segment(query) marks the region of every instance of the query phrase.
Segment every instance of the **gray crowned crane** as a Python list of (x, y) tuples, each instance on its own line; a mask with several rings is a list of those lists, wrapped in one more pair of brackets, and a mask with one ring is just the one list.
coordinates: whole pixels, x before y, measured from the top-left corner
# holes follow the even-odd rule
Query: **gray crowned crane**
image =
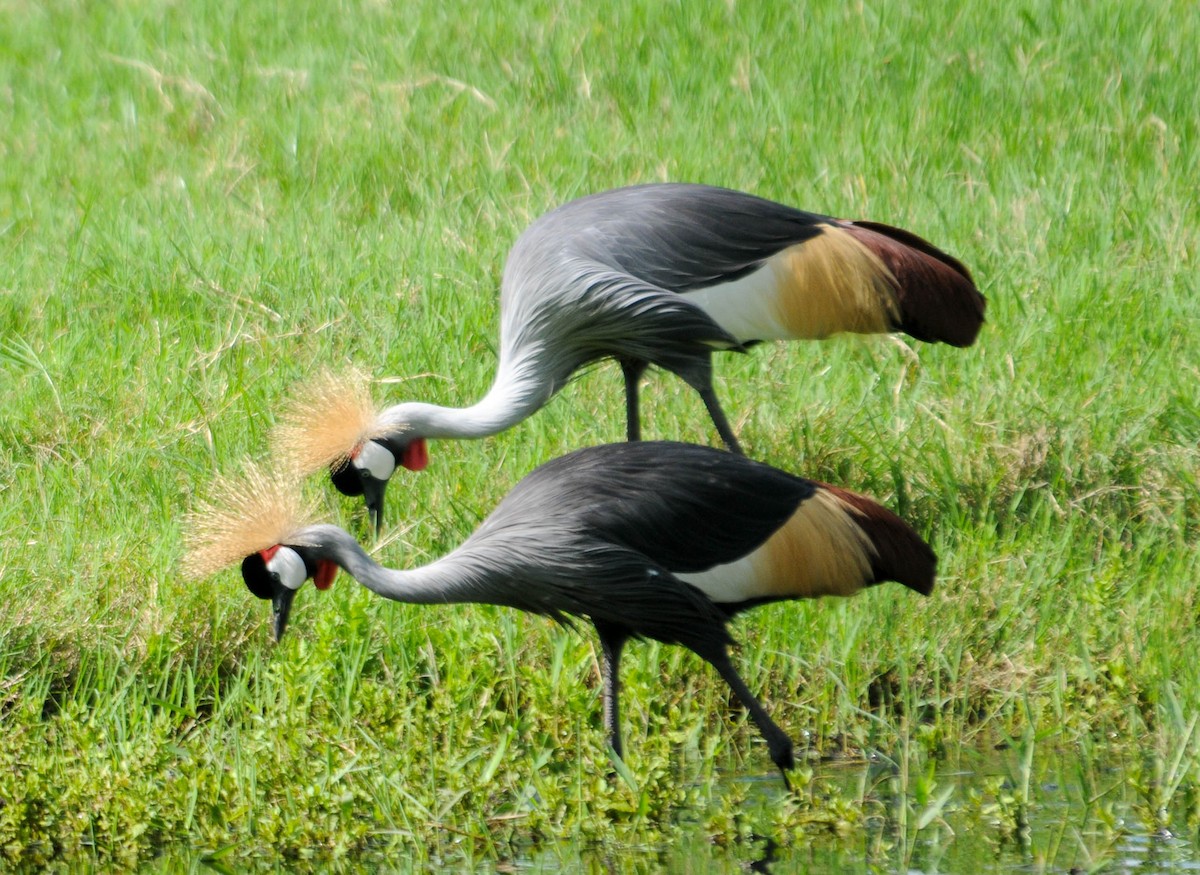
[(319, 590), (330, 586), (339, 567), (379, 596), (402, 602), (425, 604), (488, 603), (545, 615), (569, 626), (571, 617), (588, 618), (598, 633), (602, 655), (604, 721), (614, 753), (622, 755), (618, 700), (620, 655), (628, 638), (648, 638), (688, 647), (715, 668), (749, 712), (785, 780), (794, 763), (792, 742), (743, 681), (730, 660), (728, 621), (737, 613), (769, 601), (847, 595), (889, 579), (927, 595), (934, 585), (936, 554), (903, 520), (867, 497), (799, 477), (718, 449), (668, 442), (607, 444), (580, 450), (543, 464), (521, 480), (467, 540), (446, 556), (418, 569), (400, 570), (379, 566), (344, 529), (297, 519), (276, 479), (260, 474), (225, 492), (224, 505), (205, 505), (193, 516), (189, 566), (201, 576), (240, 560), (244, 583), (257, 597), (272, 600), (274, 637), (283, 636), (296, 591), (310, 578)]
[(387, 479), (398, 465), (417, 471), (427, 463), (426, 439), (485, 437), (501, 432), (538, 411), (579, 369), (604, 358), (617, 359), (624, 374), (628, 440), (640, 438), (638, 382), (650, 364), (677, 374), (700, 394), (725, 445), (739, 453), (739, 444), (713, 391), (711, 357), (714, 350), (741, 351), (762, 340), (822, 339), (839, 332), (880, 333), (900, 331), (920, 340), (966, 347), (974, 342), (983, 322), (986, 301), (961, 263), (912, 233), (875, 222), (841, 220), (802, 211), (741, 192), (695, 184), (650, 184), (612, 190), (574, 200), (537, 219), (518, 239), (507, 258), (501, 285), (499, 362), (493, 384), (483, 399), (468, 408), (449, 408), (418, 402), (401, 403), (374, 414), (368, 428), (342, 429), (342, 443), (331, 446), (327, 427), (315, 420), (331, 416), (320, 404), (299, 403), (280, 420), (280, 443), (307, 461), (307, 471), (330, 465), (335, 483), (344, 494), (363, 495), (378, 528)]

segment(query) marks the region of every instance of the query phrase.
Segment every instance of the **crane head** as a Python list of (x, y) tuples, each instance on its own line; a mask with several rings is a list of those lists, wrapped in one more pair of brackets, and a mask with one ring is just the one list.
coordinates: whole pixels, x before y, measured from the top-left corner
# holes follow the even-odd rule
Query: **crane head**
[(272, 601), (274, 637), (279, 640), (285, 630), (295, 592), (310, 578), (319, 589), (327, 589), (336, 577), (337, 566), (320, 553), (321, 534), (312, 524), (314, 509), (304, 501), (292, 470), (268, 468), (246, 461), (239, 476), (217, 476), (189, 514), (186, 527), (187, 552), (184, 557), (184, 570), (193, 578), (202, 579), (240, 562), (244, 583), (256, 597)]
[(296, 593), (308, 579), (312, 579), (317, 589), (328, 589), (335, 579), (338, 567), (333, 561), (311, 557), (310, 550), (297, 546), (276, 545), (244, 557), (241, 566), (243, 579), (248, 589), (257, 597), (272, 602), (272, 629), (276, 641), (280, 640), (286, 628), (292, 603)]
[(398, 465), (417, 472), (425, 468), (428, 462), (427, 446), (423, 438), (404, 440), (387, 437), (380, 437), (362, 442), (350, 455), (348, 461), (331, 466), (331, 481), (341, 493), (348, 496), (363, 496), (377, 537), (381, 531), (384, 499), (387, 483)]
[(296, 388), (273, 432), (272, 441), (276, 455), (288, 461), (300, 475), (327, 468), (337, 489), (347, 496), (364, 496), (377, 537), (382, 527), (382, 512), (387, 482), (398, 466), (418, 472), (426, 467), (428, 459), (425, 437), (410, 428), (402, 412), (404, 404), (382, 411), (372, 401), (367, 375), (357, 371), (341, 374), (326, 371)]

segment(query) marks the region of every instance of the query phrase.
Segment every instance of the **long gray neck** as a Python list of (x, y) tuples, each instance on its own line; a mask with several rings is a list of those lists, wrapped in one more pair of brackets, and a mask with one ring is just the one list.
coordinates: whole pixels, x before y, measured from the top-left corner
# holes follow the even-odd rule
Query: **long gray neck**
[(466, 439), (486, 437), (499, 433), (522, 421), (542, 407), (549, 399), (553, 391), (550, 381), (539, 379), (534, 367), (502, 367), (486, 396), (474, 405), (462, 409), (417, 402), (407, 402), (387, 408), (379, 415), (380, 423), (385, 426), (394, 425), (399, 432), (417, 437), (440, 439)]
[(387, 568), (374, 561), (351, 535), (338, 527), (330, 525), (317, 525), (304, 531), (302, 542), (314, 544), (319, 555), (336, 563), (361, 584), (382, 597), (405, 603), (430, 604), (476, 601), (470, 594), (470, 582), (466, 571), (457, 567), (453, 554), (422, 567), (409, 570)]

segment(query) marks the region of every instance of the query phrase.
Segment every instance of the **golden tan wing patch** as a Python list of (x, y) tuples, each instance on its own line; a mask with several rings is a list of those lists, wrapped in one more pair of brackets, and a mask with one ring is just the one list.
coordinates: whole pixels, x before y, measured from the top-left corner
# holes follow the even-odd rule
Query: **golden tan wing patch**
[(776, 307), (779, 319), (793, 338), (821, 339), (839, 332), (880, 333), (892, 331), (898, 323), (898, 307), (895, 295), (896, 281), (887, 267), (877, 255), (845, 231), (835, 226), (824, 226), (818, 234), (775, 255), (768, 262), (774, 272), (777, 289)]
[(763, 594), (780, 597), (807, 598), (825, 595), (849, 596), (861, 589), (872, 577), (871, 562), (876, 548), (855, 521), (858, 511), (829, 491), (819, 488), (810, 498), (803, 502), (790, 519), (753, 554), (752, 558)]

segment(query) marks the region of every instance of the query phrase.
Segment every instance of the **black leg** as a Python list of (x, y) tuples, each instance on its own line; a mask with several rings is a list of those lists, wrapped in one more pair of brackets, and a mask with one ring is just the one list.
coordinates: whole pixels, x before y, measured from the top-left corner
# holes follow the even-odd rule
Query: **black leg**
[(602, 650), (603, 717), (609, 739), (609, 743), (617, 757), (624, 759), (619, 720), (619, 662), (623, 646), (628, 638), (628, 631), (621, 627), (601, 622), (595, 622)]
[(642, 375), (647, 367), (646, 363), (635, 359), (620, 358), (619, 362), (625, 379), (627, 423), (627, 440), (636, 441), (640, 440), (639, 383)]
[(685, 365), (673, 368), (675, 372), (699, 393), (712, 420), (721, 438), (731, 452), (745, 456), (712, 387), (713, 380), (710, 354), (706, 353), (686, 361)]
[(740, 455), (745, 455), (736, 437), (733, 432), (712, 388), (709, 386), (698, 390), (720, 436), (731, 452)]
[(773, 761), (780, 770), (788, 792), (792, 790), (787, 772), (794, 768), (793, 744), (790, 738), (771, 718), (755, 695), (748, 688), (730, 661), (727, 652), (722, 649), (720, 652), (706, 657), (729, 685), (748, 712), (767, 742), (769, 753)]

